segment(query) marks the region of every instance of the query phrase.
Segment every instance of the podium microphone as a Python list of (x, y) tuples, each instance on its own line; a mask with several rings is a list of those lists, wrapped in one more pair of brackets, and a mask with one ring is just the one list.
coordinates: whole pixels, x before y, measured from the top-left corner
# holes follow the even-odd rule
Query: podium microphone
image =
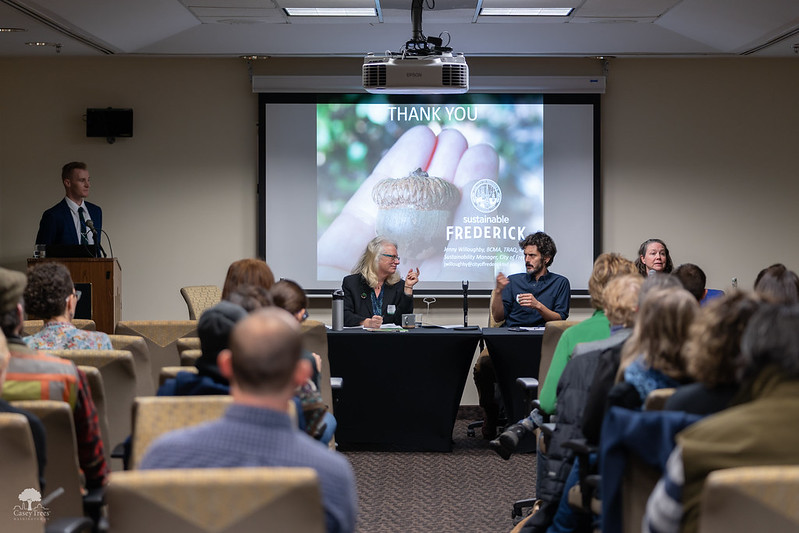
[(100, 251), (103, 257), (107, 257), (105, 252), (100, 243), (101, 238), (101, 234), (96, 228), (92, 220), (90, 219), (85, 221), (85, 223), (88, 228), (92, 232), (95, 246), (95, 257), (100, 257)]

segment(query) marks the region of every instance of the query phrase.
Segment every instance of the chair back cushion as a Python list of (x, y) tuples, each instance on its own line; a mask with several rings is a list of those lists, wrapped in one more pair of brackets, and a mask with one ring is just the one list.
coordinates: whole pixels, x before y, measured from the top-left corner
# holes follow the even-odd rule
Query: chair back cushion
[(161, 435), (170, 431), (216, 419), (221, 417), (226, 409), (232, 402), (232, 398), (228, 395), (209, 396), (151, 397), (139, 397), (134, 401), (131, 464), (133, 469), (137, 468), (140, 461), (150, 444)]
[(203, 285), (199, 286), (186, 286), (181, 288), (180, 292), (187, 304), (190, 320), (198, 320), (201, 315), (204, 311), (220, 302), (222, 293), (221, 289), (217, 286), (213, 285)]
[[(0, 500), (7, 508), (7, 513), (12, 513), (12, 505), (15, 510), (32, 510), (42, 503), (34, 499), (30, 500), (22, 500), (19, 496), (26, 496), (25, 492), (36, 490), (40, 498), (37, 457), (29, 424), (25, 416), (17, 413), (0, 412), (0, 471), (4, 477), (0, 485)], [(26, 520), (15, 520), (13, 524), (12, 530), (24, 533), (41, 533), (44, 529), (44, 521)], [(35, 497), (36, 493), (30, 492), (31, 496)], [(11, 521), (10, 516), (4, 520)]]
[(317, 476), (314, 470), (309, 468), (284, 468), (252, 467), (248, 468), (202, 469), (183, 469), (178, 476), (174, 470), (125, 471), (113, 473), (106, 494), (108, 505), (109, 530), (115, 533), (138, 533), (142, 531), (153, 533), (244, 533), (270, 531), (321, 533), (326, 529)]
[(119, 321), (114, 332), (119, 335), (141, 335), (145, 340), (150, 356), (151, 378), (154, 389), (158, 379), (160, 368), (164, 366), (174, 366), (179, 364), (179, 360), (176, 342), (180, 337), (197, 337), (197, 320), (178, 321), (159, 320), (151, 321)]
[(114, 349), (130, 351), (133, 357), (134, 367), (136, 375), (136, 396), (142, 396), (153, 395), (155, 391), (154, 383), (152, 381), (152, 373), (150, 357), (148, 346), (144, 338), (138, 335), (115, 335), (108, 335)]
[(538, 374), (540, 382), (546, 377), (554, 355), (555, 349), (560, 338), (565, 330), (579, 322), (580, 321), (561, 320), (551, 321), (546, 323), (542, 338), (541, 355)]
[(65, 492), (49, 503), (48, 508), (50, 512), (49, 520), (68, 517), (83, 516), (83, 502), (80, 471), (78, 460), (76, 436), (72, 411), (69, 404), (60, 401), (40, 400), (25, 400), (11, 402), (14, 406), (28, 411), (37, 416), (45, 427), (46, 437), (47, 463), (45, 473), (48, 495), (61, 486)]
[(754, 531), (781, 532), (792, 532), (799, 531), (799, 466), (783, 466), (770, 466), (741, 467), (715, 471), (708, 476), (703, 490), (699, 531), (703, 533), (749, 533)]
[(110, 459), (110, 455), (113, 444), (109, 434), (109, 426), (107, 414), (106, 398), (105, 387), (103, 383), (102, 376), (98, 368), (92, 366), (78, 365), (78, 367), (86, 376), (90, 391), (98, 416), (100, 427), (101, 435), (104, 445), (104, 454), (108, 465), (111, 465)]
[(136, 376), (132, 353), (126, 350), (53, 350), (48, 353), (73, 361), (77, 365), (96, 367), (102, 376), (103, 387), (105, 392), (105, 406), (108, 424), (108, 441), (104, 440), (104, 447), (108, 448), (107, 453), (117, 445), (125, 440), (131, 434), (131, 416), (133, 400), (136, 396)]

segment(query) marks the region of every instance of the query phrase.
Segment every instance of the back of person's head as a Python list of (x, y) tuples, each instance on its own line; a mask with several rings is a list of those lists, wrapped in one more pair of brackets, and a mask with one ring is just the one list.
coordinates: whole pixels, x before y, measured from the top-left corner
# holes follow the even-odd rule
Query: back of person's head
[(741, 363), (739, 376), (744, 378), (757, 376), (764, 368), (771, 366), (775, 367), (784, 378), (799, 378), (799, 326), (799, 305), (795, 304), (788, 306), (768, 302), (762, 305), (749, 321), (741, 340)]
[(0, 330), (6, 336), (15, 336), (20, 324), (20, 317), (17, 311), (17, 306), (22, 303), (23, 295), (27, 282), (27, 277), (23, 273), (16, 271), (7, 269), (0, 267)]
[(230, 302), (238, 305), (245, 309), (248, 313), (260, 308), (275, 305), (269, 289), (259, 286), (247, 284), (242, 284), (235, 288), (228, 296), (226, 300)]
[(626, 327), (630, 327), (634, 326), (636, 312), (638, 308), (639, 293), (644, 280), (637, 272), (617, 276), (610, 280), (607, 284), (603, 292), (604, 310), (607, 318), (611, 325), (620, 325)]
[(676, 288), (682, 289), (684, 288), (678, 279), (668, 274), (660, 273), (655, 273), (645, 278), (641, 287), (639, 294), (639, 309), (649, 292), (657, 289)]
[(754, 288), (755, 292), (767, 301), (777, 304), (792, 304), (799, 303), (799, 276), (784, 265), (779, 263), (770, 266), (760, 271), (757, 276), (755, 281)]
[(522, 250), (528, 246), (536, 246), (537, 250), (542, 257), (547, 258), (545, 265), (548, 267), (553, 263), (557, 250), (554, 240), (547, 234), (541, 231), (538, 231), (525, 237), (524, 239), (520, 240), (519, 245)]
[[(367, 283), (370, 287), (376, 287), (378, 281), (378, 277), (377, 273), (380, 254), (385, 253), (385, 248), (390, 245), (397, 247), (397, 243), (389, 238), (379, 234), (367, 243), (366, 248), (355, 265), (352, 270), (352, 274), (360, 274), (366, 279)], [(400, 275), (396, 272), (386, 279), (386, 283), (393, 284), (399, 281)], [(402, 253), (398, 248), (397, 250), (398, 255)]]
[(227, 381), (222, 378), (217, 366), (217, 357), (220, 351), (229, 347), (231, 333), (235, 325), (247, 315), (247, 311), (239, 305), (224, 300), (203, 312), (197, 324), (197, 332), (201, 346), (201, 355), (195, 364), (201, 374), (210, 376), (219, 381)]
[(275, 305), (287, 311), (293, 315), (295, 315), (308, 307), (308, 299), (306, 293), (300, 285), (292, 280), (286, 279), (281, 279), (275, 283), (270, 292)]
[(592, 306), (596, 309), (604, 309), (603, 293), (608, 282), (617, 276), (627, 274), (638, 272), (633, 262), (623, 257), (617, 253), (603, 253), (598, 256), (594, 263), (591, 276), (588, 282), (588, 287)]
[(736, 375), (741, 349), (741, 338), (749, 321), (762, 304), (761, 300), (754, 295), (740, 291), (736, 291), (713, 300), (700, 310), (689, 331), (689, 337), (682, 350), (688, 373), (694, 380), (711, 386), (734, 383), (738, 380)]
[(292, 380), (301, 352), (301, 339), (299, 323), (286, 311), (275, 306), (254, 311), (236, 325), (231, 336), (231, 360), (233, 380), (238, 388), (244, 392), (252, 394), (269, 395), (283, 392), (292, 385)]
[(272, 271), (265, 261), (258, 259), (248, 258), (233, 262), (229, 267), (223, 287), (221, 299), (228, 300), (229, 295), (239, 286), (246, 284), (262, 287), (269, 290), (275, 281)]
[(690, 263), (684, 263), (676, 268), (672, 274), (679, 279), (685, 289), (689, 292), (700, 302), (704, 296), (706, 291), (706, 276), (703, 270), (697, 265)]
[(74, 285), (69, 271), (63, 264), (55, 262), (38, 263), (29, 270), (27, 284), (23, 296), (27, 312), (31, 314), (46, 320), (61, 315), (65, 312), (68, 297), (73, 293)]
[(683, 344), (687, 339), (690, 326), (698, 312), (699, 306), (695, 298), (682, 288), (671, 288), (651, 290), (647, 293), (639, 309), (632, 335), (625, 344), (622, 353), (622, 367), (624, 368), (638, 356), (642, 356), (645, 364), (675, 379), (683, 379), (685, 375), (685, 366), (681, 353)]

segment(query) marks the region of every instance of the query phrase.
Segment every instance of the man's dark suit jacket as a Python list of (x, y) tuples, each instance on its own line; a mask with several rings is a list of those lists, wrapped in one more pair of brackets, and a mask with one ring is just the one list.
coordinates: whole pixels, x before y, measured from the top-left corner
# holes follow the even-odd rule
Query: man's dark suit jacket
[[(344, 326), (358, 326), (363, 320), (373, 317), (371, 295), (374, 291), (367, 283), (364, 277), (360, 274), (347, 275), (343, 280), (342, 287), (344, 294)], [(383, 299), (381, 311), (385, 323), (401, 324), (402, 314), (408, 314), (413, 312), (413, 297), (404, 294), (404, 280), (401, 280), (393, 285), (383, 285), (382, 289)], [(387, 315), (387, 306), (392, 304), (396, 306), (395, 315)]]
[[(36, 239), (36, 244), (62, 244), (67, 245), (72, 244), (76, 245), (80, 244), (71, 213), (65, 199), (54, 206), (46, 210), (42, 215), (38, 232)], [(84, 205), (88, 211), (89, 217), (93, 222), (98, 232), (102, 230), (102, 211), (100, 207), (94, 204), (84, 201)]]

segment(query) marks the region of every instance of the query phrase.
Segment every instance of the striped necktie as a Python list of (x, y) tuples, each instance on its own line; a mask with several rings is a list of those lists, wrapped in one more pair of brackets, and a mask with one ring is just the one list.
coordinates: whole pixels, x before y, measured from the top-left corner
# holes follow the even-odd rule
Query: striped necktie
[(78, 210), (79, 217), (80, 221), (81, 231), (80, 240), (80, 244), (89, 244), (87, 237), (87, 228), (85, 222), (84, 208), (81, 206)]

